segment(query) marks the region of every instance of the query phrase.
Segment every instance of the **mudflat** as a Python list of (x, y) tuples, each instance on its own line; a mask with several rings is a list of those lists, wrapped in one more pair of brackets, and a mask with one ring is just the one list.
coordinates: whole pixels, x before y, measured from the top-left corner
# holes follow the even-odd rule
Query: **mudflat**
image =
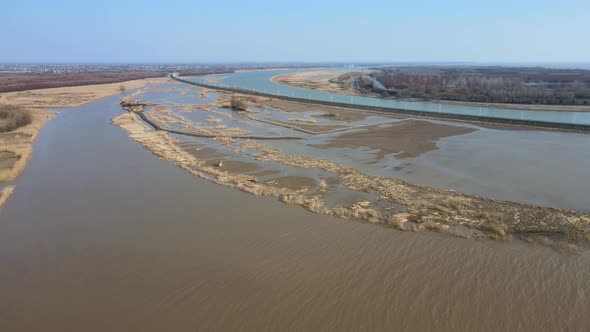
[(394, 154), (399, 159), (416, 157), (423, 153), (437, 149), (436, 142), (440, 138), (452, 136), (463, 135), (475, 131), (475, 129), (466, 127), (450, 125), (418, 120), (406, 120), (387, 125), (378, 125), (366, 127), (358, 131), (345, 133), (335, 137), (325, 144), (316, 144), (311, 146), (322, 148), (340, 148), (344, 147), (349, 148), (368, 147), (374, 149), (378, 149), (377, 160), (382, 159), (385, 155)]

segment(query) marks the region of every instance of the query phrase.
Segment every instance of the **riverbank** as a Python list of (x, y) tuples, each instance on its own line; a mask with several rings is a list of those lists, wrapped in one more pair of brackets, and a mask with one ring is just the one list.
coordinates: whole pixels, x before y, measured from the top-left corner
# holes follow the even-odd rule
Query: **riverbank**
[(32, 147), (40, 131), (46, 123), (54, 117), (56, 113), (52, 111), (35, 110), (31, 110), (32, 114), (32, 122), (25, 126), (21, 127), (9, 132), (0, 133), (0, 183), (14, 180), (22, 171), (25, 167), (30, 157), (32, 151)]
[[(367, 94), (348, 86), (346, 87), (334, 79), (340, 76), (352, 72), (346, 71), (312, 71), (308, 72), (299, 72), (276, 75), (271, 80), (276, 83), (300, 88), (340, 94), (371, 97), (376, 94)], [(400, 98), (394, 100), (413, 102), (427, 102), (435, 104), (450, 105), (456, 105), (476, 107), (489, 107), (503, 109), (532, 110), (567, 111), (586, 112), (590, 112), (590, 106), (578, 105), (562, 105), (540, 104), (522, 104), (500, 103), (468, 102), (463, 101), (441, 100), (426, 100), (416, 99)]]
[(12, 195), (14, 190), (14, 186), (6, 186), (1, 190), (0, 195), (0, 210)]
[(43, 109), (73, 107), (80, 106), (97, 100), (103, 98), (148, 85), (153, 85), (162, 83), (167, 81), (167, 78), (150, 78), (116, 83), (54, 88), (20, 91), (14, 92), (0, 93), (0, 103), (10, 104), (32, 109)]
[(32, 120), (30, 124), (8, 132), (0, 133), (0, 183), (13, 181), (25, 168), (30, 158), (32, 151), (32, 147), (40, 132), (47, 122), (53, 118), (57, 113), (50, 109), (77, 107), (86, 104), (133, 89), (165, 82), (168, 78), (155, 78), (129, 81), (117, 83), (55, 88), (22, 91), (16, 92), (0, 93), (0, 103), (18, 106), (30, 111), (32, 115)]

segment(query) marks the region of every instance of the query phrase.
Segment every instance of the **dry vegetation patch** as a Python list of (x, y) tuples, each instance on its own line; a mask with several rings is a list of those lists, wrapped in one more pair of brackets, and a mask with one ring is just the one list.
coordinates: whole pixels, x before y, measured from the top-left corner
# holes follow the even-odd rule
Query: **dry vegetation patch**
[(235, 110), (242, 111), (247, 111), (248, 107), (248, 102), (245, 100), (241, 98), (234, 95), (234, 96), (231, 97), (230, 102), (230, 107)]
[(32, 121), (32, 116), (31, 111), (23, 108), (19, 106), (4, 104), (0, 104), (0, 132), (6, 132), (11, 131), (23, 126), (30, 124)]
[(12, 195), (14, 190), (14, 186), (5, 186), (0, 194), (0, 208), (2, 208), (11, 196)]
[(38, 111), (26, 111), (30, 118), (30, 123), (19, 127), (8, 132), (0, 133), (0, 182), (10, 181), (16, 178), (21, 173), (30, 157), (32, 150), (32, 145), (36, 138), (40, 130), (48, 120), (52, 118), (55, 114), (54, 112)]

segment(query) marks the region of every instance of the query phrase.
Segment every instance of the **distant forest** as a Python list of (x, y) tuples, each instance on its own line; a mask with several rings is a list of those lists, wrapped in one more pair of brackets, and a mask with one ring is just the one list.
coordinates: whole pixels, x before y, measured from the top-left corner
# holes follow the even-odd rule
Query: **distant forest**
[[(134, 70), (124, 71), (105, 70), (103, 71), (83, 71), (71, 73), (0, 73), (0, 93), (4, 92), (19, 91), (37, 89), (63, 87), (97, 84), (115, 83), (132, 80), (159, 77), (164, 77), (170, 72), (166, 71), (138, 71)], [(215, 68), (211, 69), (206, 68), (201, 70), (189, 70), (179, 71), (181, 75), (190, 75), (232, 72), (228, 70)]]
[(373, 91), (399, 98), (416, 98), (430, 100), (436, 99), (460, 101), (530, 104), (583, 105), (590, 105), (590, 70), (572, 69), (552, 69), (532, 67), (478, 67), (463, 66), (459, 67), (402, 67), (379, 69), (371, 75), (384, 85), (387, 90)]

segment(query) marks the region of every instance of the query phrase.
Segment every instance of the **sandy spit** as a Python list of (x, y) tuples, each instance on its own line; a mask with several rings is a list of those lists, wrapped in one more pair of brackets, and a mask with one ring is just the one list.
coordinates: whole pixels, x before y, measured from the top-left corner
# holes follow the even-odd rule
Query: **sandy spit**
[(0, 207), (1, 209), (11, 196), (14, 190), (14, 186), (10, 185), (12, 186), (7, 186), (3, 188), (2, 192), (0, 194)]

